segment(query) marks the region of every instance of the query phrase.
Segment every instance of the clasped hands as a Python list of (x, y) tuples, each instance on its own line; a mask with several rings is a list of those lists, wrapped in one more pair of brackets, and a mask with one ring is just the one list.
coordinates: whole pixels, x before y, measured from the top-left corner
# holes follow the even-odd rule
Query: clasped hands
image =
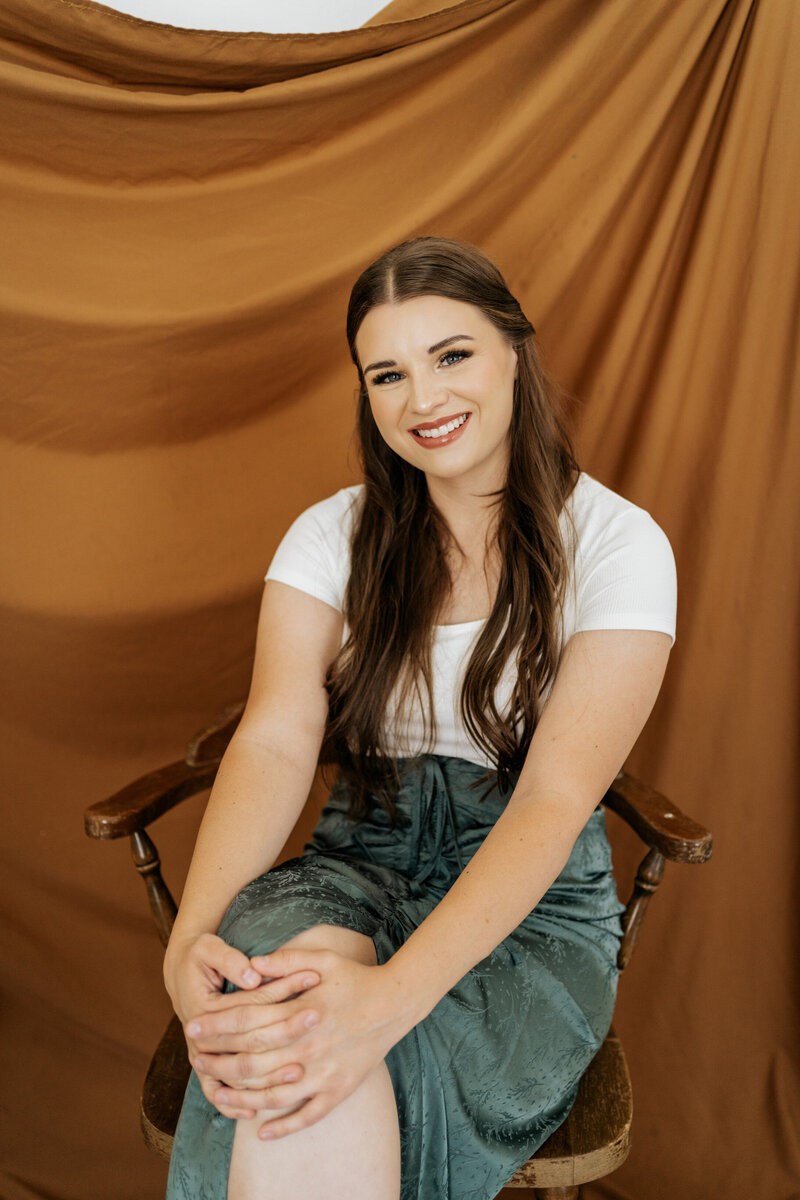
[[(198, 988), (191, 988), (182, 1006), (172, 996), (180, 1016), (189, 1004), (190, 1016), (183, 1021), (190, 1059), (206, 1097), (225, 1117), (252, 1118), (261, 1109), (291, 1109), (261, 1125), (260, 1138), (279, 1138), (317, 1122), (354, 1090), (412, 1025), (398, 1000), (397, 984), (387, 978), (384, 966), (367, 966), (332, 951), (290, 947), (250, 959), (211, 934), (201, 936), (193, 947), (195, 983), (199, 966), (204, 982), (203, 1011), (198, 1012)], [(242, 990), (224, 995), (221, 989), (226, 978)]]

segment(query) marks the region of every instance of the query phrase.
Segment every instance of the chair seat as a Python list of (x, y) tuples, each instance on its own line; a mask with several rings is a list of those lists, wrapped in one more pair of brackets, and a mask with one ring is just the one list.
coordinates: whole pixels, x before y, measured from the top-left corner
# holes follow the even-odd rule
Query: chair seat
[(566, 1120), (528, 1162), (523, 1165), (505, 1186), (509, 1188), (569, 1188), (606, 1176), (623, 1164), (629, 1152), (632, 1115), (632, 1096), (630, 1078), (622, 1046), (613, 1027), (580, 1081), (576, 1100)]
[[(629, 1153), (632, 1104), (630, 1077), (621, 1044), (613, 1028), (580, 1081), (577, 1097), (569, 1116), (529, 1161), (520, 1168), (506, 1186), (510, 1188), (546, 1188), (569, 1187), (604, 1177), (621, 1165)], [(170, 1022), (156, 1050), (145, 1079), (141, 1102), (141, 1128), (147, 1146), (162, 1158), (169, 1159), (176, 1125), (190, 1071), (182, 1027), (175, 1015)]]

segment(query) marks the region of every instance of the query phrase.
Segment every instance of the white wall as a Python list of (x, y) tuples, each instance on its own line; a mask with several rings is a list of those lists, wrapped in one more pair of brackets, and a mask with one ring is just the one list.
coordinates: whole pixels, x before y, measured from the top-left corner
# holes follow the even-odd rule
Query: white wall
[(244, 32), (253, 31), (280, 33), (307, 33), (336, 31), (358, 27), (384, 7), (389, 0), (380, 3), (375, 0), (120, 0), (112, 4), (105, 0), (106, 6), (138, 17), (180, 27)]

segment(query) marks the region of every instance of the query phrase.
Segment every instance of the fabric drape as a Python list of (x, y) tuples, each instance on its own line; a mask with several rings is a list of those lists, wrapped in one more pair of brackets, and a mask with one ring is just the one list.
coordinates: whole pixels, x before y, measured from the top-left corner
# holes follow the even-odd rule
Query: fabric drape
[[(498, 262), (537, 329), (551, 371), (571, 394), (583, 468), (651, 512), (670, 536), (679, 566), (679, 630), (665, 688), (629, 765), (715, 832), (715, 856), (707, 867), (669, 869), (620, 992), (616, 1021), (630, 1059), (636, 1102), (634, 1149), (621, 1171), (586, 1194), (630, 1200), (773, 1200), (800, 1196), (797, 909), (798, 413), (800, 10), (791, 0), (480, 0), (448, 5), (399, 0), (361, 30), (321, 35), (226, 34), (166, 27), (77, 0), (6, 0), (0, 12), (0, 390), (0, 464), (4, 841), (3, 997), (0, 1013), (5, 1072), (1, 1194), (8, 1199), (160, 1196), (166, 1172), (138, 1143), (138, 1085), (169, 1008), (160, 984), (160, 953), (125, 845), (94, 845), (82, 836), (83, 807), (178, 754), (189, 735), (247, 689), (262, 576), (281, 534), (300, 509), (358, 478), (351, 435), (355, 379), (342, 331), (347, 289), (361, 268), (390, 244), (426, 232), (474, 241)], [(196, 801), (155, 828), (168, 879), (179, 890), (202, 805)], [(623, 892), (636, 848), (609, 823)]]

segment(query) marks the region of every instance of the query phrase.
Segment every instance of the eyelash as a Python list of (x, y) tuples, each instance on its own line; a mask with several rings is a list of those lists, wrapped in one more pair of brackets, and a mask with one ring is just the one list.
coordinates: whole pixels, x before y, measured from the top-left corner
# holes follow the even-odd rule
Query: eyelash
[[(472, 356), (472, 351), (460, 349), (452, 349), (447, 351), (440, 357), (439, 362), (443, 364), (447, 358), (456, 357), (456, 363), (445, 365), (454, 365)], [(371, 381), (372, 385), (380, 385), (387, 381), (390, 376), (399, 375), (401, 373), (393, 369), (381, 373), (373, 377)]]

